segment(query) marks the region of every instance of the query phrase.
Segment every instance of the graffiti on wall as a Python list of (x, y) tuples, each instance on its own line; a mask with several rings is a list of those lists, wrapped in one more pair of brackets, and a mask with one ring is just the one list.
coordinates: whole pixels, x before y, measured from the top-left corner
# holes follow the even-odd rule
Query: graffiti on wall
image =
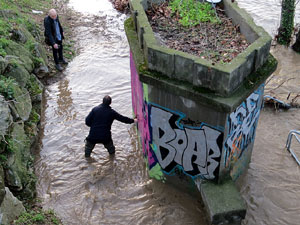
[(221, 153), (221, 149), (223, 138), (223, 133), (215, 129), (203, 124), (201, 127), (191, 127), (181, 124), (181, 120), (186, 116), (182, 113), (172, 112), (169, 110), (163, 109), (156, 105), (151, 104), (151, 117), (152, 139), (152, 146), (156, 155), (156, 157), (162, 169), (168, 174), (172, 173), (174, 169), (180, 167), (185, 173), (194, 178), (198, 176), (208, 179), (214, 179), (218, 171)]
[(262, 105), (262, 98), (264, 86), (262, 85), (253, 93), (233, 112), (229, 115), (228, 120), (228, 136), (225, 142), (224, 147), (225, 151), (224, 158), (225, 167), (229, 166), (230, 162), (236, 162), (242, 155), (249, 145), (249, 144), (253, 142), (255, 138), (255, 133), (259, 117), (259, 115)]
[(148, 101), (148, 89), (147, 85), (140, 82), (132, 56), (132, 53), (130, 53), (130, 64), (131, 72), (132, 102), (133, 110), (135, 115), (138, 119), (138, 123), (137, 125), (139, 133), (141, 146), (142, 148), (144, 157), (149, 170), (149, 176), (160, 180), (164, 178), (161, 168), (158, 163), (154, 153), (151, 147), (151, 139), (149, 126)]
[(207, 179), (212, 179), (216, 178), (219, 170), (219, 164), (221, 156), (221, 148), (223, 140), (223, 132), (217, 129), (202, 123), (198, 126), (190, 126), (182, 124), (182, 120), (185, 116), (183, 113), (175, 112), (150, 102), (148, 98), (148, 86), (140, 82), (131, 53), (130, 57), (132, 100), (134, 113), (138, 119), (138, 132), (140, 137), (140, 141), (143, 152), (149, 171), (149, 176), (161, 180), (165, 179), (163, 174), (172, 175), (178, 169), (193, 178), (199, 177)]

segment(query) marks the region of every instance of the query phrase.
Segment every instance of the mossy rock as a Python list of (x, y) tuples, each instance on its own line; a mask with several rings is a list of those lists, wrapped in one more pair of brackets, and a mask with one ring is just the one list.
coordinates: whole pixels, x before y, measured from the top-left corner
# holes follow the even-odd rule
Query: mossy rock
[(3, 74), (8, 64), (7, 60), (5, 59), (1, 56), (0, 57), (0, 74)]
[(7, 19), (14, 19), (18, 18), (18, 14), (14, 11), (5, 9), (1, 10), (0, 11), (0, 17)]
[(9, 106), (2, 95), (0, 95), (0, 141), (1, 141), (3, 136), (6, 135), (9, 127), (12, 122), (12, 118), (10, 112)]
[(14, 106), (19, 116), (23, 121), (27, 121), (29, 118), (32, 108), (31, 100), (29, 92), (24, 88), (22, 88), (15, 84), (13, 84), (12, 87), (14, 95), (15, 100), (13, 103)]
[(5, 188), (4, 175), (5, 177), (4, 173), (4, 170), (2, 166), (0, 166), (0, 206), (5, 196)]
[(28, 50), (20, 44), (17, 43), (13, 41), (8, 41), (7, 45), (4, 48), (4, 49), (8, 56), (9, 55), (13, 55), (19, 57), (19, 60), (24, 63), (24, 66), (28, 72), (32, 72), (34, 68), (34, 64), (31, 58), (32, 56), (29, 50)]
[(9, 189), (10, 188), (5, 187), (5, 189), (6, 193), (3, 201), (0, 207), (1, 215), (1, 224), (6, 225), (12, 224), (14, 220), (18, 218), (20, 215), (26, 211), (21, 201), (20, 201), (13, 195)]
[(12, 30), (12, 37), (11, 37), (14, 41), (24, 44), (28, 41), (30, 40), (32, 41), (36, 40), (34, 38), (28, 30), (22, 25), (21, 26)]
[(30, 75), (28, 71), (26, 69), (23, 63), (17, 58), (13, 56), (7, 56), (6, 58), (8, 61), (8, 66), (6, 71), (7, 71), (4, 75), (7, 77), (11, 77), (15, 79), (18, 84), (22, 87), (25, 87), (30, 77)]
[(29, 79), (27, 84), (26, 85), (27, 90), (29, 91), (32, 101), (32, 103), (40, 103), (42, 100), (42, 94), (44, 87), (44, 86), (41, 82), (34, 74), (30, 74), (30, 79)]
[(7, 184), (12, 190), (16, 191), (20, 191), (31, 181), (30, 174), (31, 172), (29, 171), (28, 162), (32, 161), (30, 153), (30, 143), (29, 139), (25, 133), (24, 127), (24, 123), (13, 123), (11, 135), (8, 140), (9, 146), (11, 152), (8, 156), (7, 164), (7, 168), (5, 168), (5, 173)]
[(33, 54), (35, 54), (33, 55), (39, 58), (42, 58), (44, 62), (44, 65), (47, 65), (48, 63), (47, 53), (45, 49), (40, 43), (36, 42), (34, 44)]

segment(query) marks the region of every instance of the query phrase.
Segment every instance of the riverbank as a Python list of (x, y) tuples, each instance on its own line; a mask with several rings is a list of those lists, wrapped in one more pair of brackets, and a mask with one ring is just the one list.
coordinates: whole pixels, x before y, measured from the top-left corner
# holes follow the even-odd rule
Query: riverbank
[[(43, 20), (50, 8), (56, 8), (60, 16), (60, 20), (64, 27), (64, 32), (66, 39), (64, 42), (64, 56), (70, 61), (76, 55), (73, 49), (72, 34), (69, 21), (71, 17), (71, 12), (65, 7), (66, 1), (55, 2), (32, 0), (28, 1), (22, 0), (11, 2), (0, 0), (1, 7), (0, 14), (0, 32), (1, 36), (0, 41), (0, 196), (1, 224), (12, 224), (15, 219), (14, 224), (34, 224), (39, 221), (44, 221), (44, 224), (62, 224), (51, 211), (43, 212), (36, 198), (36, 178), (33, 165), (34, 160), (33, 153), (38, 141), (38, 136), (40, 129), (40, 120), (43, 102), (42, 104), (44, 85), (50, 77), (59, 77), (63, 73), (57, 73), (54, 67), (51, 48), (44, 43), (44, 34)], [(15, 220), (20, 215), (19, 219)]]

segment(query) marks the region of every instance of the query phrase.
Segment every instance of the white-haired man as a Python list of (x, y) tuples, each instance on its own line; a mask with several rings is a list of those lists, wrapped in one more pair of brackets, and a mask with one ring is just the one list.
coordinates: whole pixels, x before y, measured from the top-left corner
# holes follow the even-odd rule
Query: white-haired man
[(55, 9), (50, 9), (47, 18), (46, 16), (44, 20), (45, 34), (45, 40), (48, 45), (52, 46), (53, 55), (55, 63), (55, 66), (57, 70), (62, 71), (63, 69), (60, 64), (68, 64), (63, 57), (63, 44), (62, 42), (64, 38), (63, 29), (58, 18), (58, 17), (57, 13)]

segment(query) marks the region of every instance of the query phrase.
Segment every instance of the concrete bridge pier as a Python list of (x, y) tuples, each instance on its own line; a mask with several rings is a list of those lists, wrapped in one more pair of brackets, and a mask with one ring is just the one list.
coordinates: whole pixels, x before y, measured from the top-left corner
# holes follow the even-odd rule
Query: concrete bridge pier
[(277, 62), (269, 52), (271, 39), (262, 29), (256, 26), (247, 14), (230, 1), (224, 0), (224, 7), (227, 11), (229, 16), (234, 18), (243, 25), (244, 35), (249, 37), (251, 44), (245, 52), (229, 65), (214, 65), (184, 53), (162, 47), (157, 43), (144, 11), (147, 6), (146, 0), (130, 0), (132, 15), (125, 23), (125, 29), (130, 48), (130, 61), (133, 111), (139, 120), (137, 129), (144, 158), (150, 177), (181, 187), (193, 186), (195, 191), (199, 191), (207, 212), (208, 218), (211, 224), (240, 224), (246, 213), (246, 207), (235, 185), (234, 181), (245, 172), (251, 159), (252, 150), (255, 138), (255, 132), (263, 102), (264, 85), (265, 81), (276, 69)]

